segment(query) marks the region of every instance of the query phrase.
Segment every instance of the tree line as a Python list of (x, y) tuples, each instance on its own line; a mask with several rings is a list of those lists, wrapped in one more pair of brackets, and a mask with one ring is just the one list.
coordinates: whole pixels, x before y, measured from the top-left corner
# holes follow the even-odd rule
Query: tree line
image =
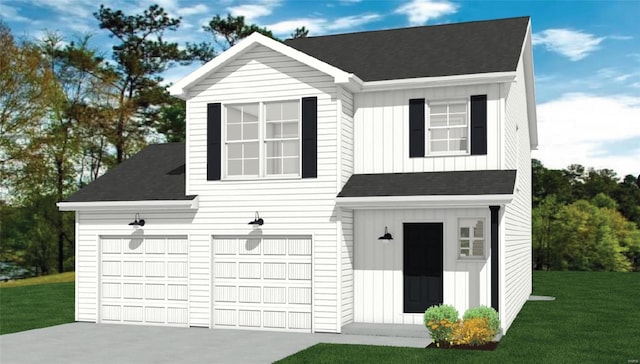
[[(58, 33), (50, 32), (40, 40), (16, 39), (7, 25), (0, 20), (0, 43), (4, 46), (0, 56), (0, 259), (35, 268), (37, 275), (72, 270), (74, 265), (74, 214), (58, 212), (55, 204), (136, 153), (149, 143), (183, 141), (185, 137), (185, 102), (169, 96), (162, 74), (170, 68), (195, 62), (204, 63), (255, 31), (277, 40), (269, 30), (246, 22), (243, 16), (214, 16), (202, 29), (211, 36), (208, 42), (180, 44), (164, 40), (181, 26), (181, 18), (170, 17), (161, 6), (152, 5), (138, 14), (130, 14), (101, 5), (94, 14), (100, 29), (115, 41), (108, 58), (93, 42), (91, 36), (80, 35), (68, 40)], [(307, 37), (308, 31), (303, 27), (295, 30), (291, 37)]]
[(540, 161), (533, 159), (532, 164), (533, 190), (532, 235), (534, 269), (545, 270), (627, 271), (640, 271), (640, 180), (629, 174), (620, 180), (614, 171), (607, 169), (598, 170), (577, 165), (573, 165), (561, 170), (546, 169)]

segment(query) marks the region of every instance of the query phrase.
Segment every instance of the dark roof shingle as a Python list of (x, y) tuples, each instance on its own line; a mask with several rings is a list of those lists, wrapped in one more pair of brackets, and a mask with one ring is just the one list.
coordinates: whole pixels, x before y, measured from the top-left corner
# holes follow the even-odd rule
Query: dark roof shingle
[(352, 175), (337, 197), (358, 197), (391, 196), (445, 195), (474, 195), (497, 194), (512, 194), (514, 189), (516, 174), (516, 170), (484, 170), (478, 171), (427, 172), (411, 173), (367, 174)]
[(185, 196), (185, 143), (169, 143), (150, 145), (135, 155), (67, 198), (64, 202), (126, 201), (151, 200), (192, 200), (196, 196)]
[(285, 44), (347, 72), (353, 73), (364, 81), (374, 81), (496, 72), (515, 71), (517, 66), (529, 21), (529, 17), (514, 18), (417, 27), (302, 38), (285, 40)]

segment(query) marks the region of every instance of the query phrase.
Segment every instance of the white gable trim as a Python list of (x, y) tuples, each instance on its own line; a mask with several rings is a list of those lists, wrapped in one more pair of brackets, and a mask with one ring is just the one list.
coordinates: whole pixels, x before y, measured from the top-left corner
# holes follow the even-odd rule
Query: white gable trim
[(491, 195), (428, 195), (406, 196), (382, 196), (360, 197), (340, 197), (336, 198), (336, 204), (341, 207), (353, 209), (401, 209), (424, 208), (446, 208), (469, 207), (485, 207), (489, 205), (502, 205), (510, 203), (513, 199), (513, 194), (495, 194)]
[(193, 210), (198, 209), (199, 203), (199, 199), (197, 195), (193, 200), (151, 200), (129, 201), (105, 201), (83, 202), (60, 202), (56, 204), (60, 211), (77, 211), (100, 210), (120, 210), (130, 208), (138, 208), (147, 210), (152, 209), (156, 210), (175, 209), (189, 209)]
[(527, 108), (527, 115), (529, 126), (530, 149), (534, 150), (538, 148), (538, 143), (537, 116), (535, 97), (535, 91), (534, 68), (532, 56), (532, 46), (531, 21), (529, 20), (520, 55), (523, 61), (525, 84), (525, 88)]
[(347, 88), (351, 89), (353, 84), (361, 84), (362, 82), (358, 77), (353, 74), (346, 72), (306, 54), (284, 44), (263, 35), (257, 32), (255, 32), (248, 37), (244, 39), (190, 74), (169, 88), (170, 94), (179, 98), (188, 99), (187, 92), (188, 88), (196, 84), (202, 79), (211, 73), (219, 69), (242, 53), (251, 49), (258, 45), (264, 46), (307, 65), (333, 77), (336, 83), (346, 85)]
[(513, 71), (507, 72), (497, 72), (477, 74), (468, 74), (447, 76), (429, 77), (376, 81), (363, 82), (362, 87), (360, 91), (365, 92), (400, 90), (419, 88), (457, 86), (477, 84), (507, 83), (515, 80), (517, 72)]

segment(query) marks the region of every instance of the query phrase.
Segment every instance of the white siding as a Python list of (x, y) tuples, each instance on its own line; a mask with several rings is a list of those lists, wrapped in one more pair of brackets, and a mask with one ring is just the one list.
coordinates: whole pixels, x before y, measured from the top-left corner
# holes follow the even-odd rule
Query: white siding
[(531, 160), (525, 88), (524, 66), (522, 58), (518, 65), (516, 82), (512, 83), (506, 98), (505, 123), (505, 161), (507, 169), (517, 169), (517, 175), (513, 202), (506, 206), (502, 222), (502, 229), (504, 241), (501, 245), (501, 288), (500, 314), (503, 327), (506, 331), (513, 321), (531, 292), (531, 266), (532, 262), (531, 249), (531, 199), (532, 195), (531, 182)]
[[(76, 273), (77, 289), (76, 293), (77, 321), (98, 322), (99, 257), (98, 250), (100, 236), (109, 235), (128, 236), (139, 238), (146, 236), (189, 235), (190, 224), (194, 216), (194, 212), (181, 210), (169, 211), (146, 211), (142, 209), (123, 211), (82, 211), (76, 212), (78, 220), (76, 245), (77, 249), (76, 260)], [(146, 222), (145, 228), (135, 230), (127, 224), (132, 221), (137, 212)]]
[[(484, 217), (488, 227), (490, 220), (489, 207), (469, 209), (418, 209), (396, 210), (356, 210), (354, 225), (354, 322), (401, 324), (423, 324), (423, 314), (403, 313), (403, 223), (414, 222), (438, 222), (444, 224), (443, 271), (443, 303), (455, 305), (461, 316), (467, 308), (482, 305), (490, 306), (490, 259), (467, 261), (458, 259), (457, 244), (457, 233), (458, 219), (462, 217)], [(383, 234), (385, 225), (395, 240), (377, 240)], [(490, 244), (490, 240), (487, 236), (486, 245)]]
[[(447, 87), (364, 93), (355, 95), (354, 136), (354, 173), (388, 173), (500, 169), (499, 111), (500, 105), (499, 85), (474, 85), (463, 87)], [(417, 158), (409, 158), (409, 136), (408, 105), (410, 99), (425, 98), (427, 103), (431, 101), (468, 99), (471, 95), (488, 94), (487, 134), (488, 146), (487, 155), (479, 156), (445, 156)]]
[[(335, 85), (332, 78), (316, 70), (262, 46), (257, 46), (240, 55), (218, 71), (189, 90), (190, 99), (187, 103), (187, 177), (189, 193), (199, 195), (199, 209), (191, 227), (192, 267), (197, 267), (200, 277), (191, 280), (193, 299), (199, 299), (198, 304), (192, 303), (192, 320), (210, 326), (211, 294), (210, 269), (211, 255), (210, 240), (212, 235), (241, 235), (254, 234), (277, 235), (309, 235), (313, 237), (314, 276), (313, 304), (314, 310), (313, 331), (337, 332), (338, 315), (338, 255), (336, 214), (334, 210), (338, 179), (336, 164), (338, 152), (337, 133), (338, 121)], [(308, 96), (318, 96), (318, 177), (309, 179), (278, 179), (242, 181), (206, 181), (206, 104), (215, 102), (230, 103), (293, 99)], [(248, 224), (257, 210), (266, 223), (256, 231)]]

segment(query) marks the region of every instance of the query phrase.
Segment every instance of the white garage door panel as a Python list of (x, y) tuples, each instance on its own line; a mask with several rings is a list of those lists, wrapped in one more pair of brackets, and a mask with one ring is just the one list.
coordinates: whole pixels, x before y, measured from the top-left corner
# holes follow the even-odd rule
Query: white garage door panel
[(187, 277), (188, 261), (187, 250), (188, 242), (186, 237), (147, 237), (143, 238), (103, 237), (100, 241), (101, 262), (100, 267), (100, 318), (102, 322), (188, 326), (188, 281)]
[(245, 237), (213, 237), (214, 253), (214, 293), (213, 314), (215, 326), (228, 327), (311, 332), (311, 294), (312, 290), (311, 275), (311, 239), (306, 237), (267, 237), (263, 238)]

